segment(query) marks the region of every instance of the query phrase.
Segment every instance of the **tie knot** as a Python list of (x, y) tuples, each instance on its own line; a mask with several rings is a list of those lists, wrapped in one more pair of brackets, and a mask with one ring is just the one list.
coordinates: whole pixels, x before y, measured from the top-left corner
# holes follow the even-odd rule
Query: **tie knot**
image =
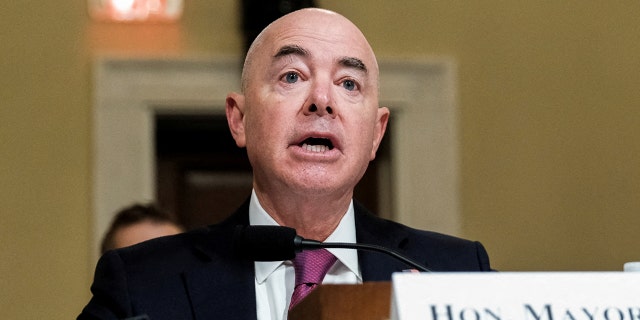
[(294, 266), (295, 272), (296, 286), (303, 284), (317, 284), (321, 283), (324, 277), (330, 268), (338, 259), (326, 249), (319, 249), (317, 250), (308, 250), (298, 253), (292, 261)]

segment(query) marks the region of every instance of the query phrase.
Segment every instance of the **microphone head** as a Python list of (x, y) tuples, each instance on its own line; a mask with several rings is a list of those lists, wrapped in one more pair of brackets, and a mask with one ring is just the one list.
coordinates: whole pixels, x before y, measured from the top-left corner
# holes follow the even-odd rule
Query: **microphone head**
[(296, 249), (295, 240), (297, 236), (295, 229), (289, 227), (277, 226), (263, 226), (259, 225), (251, 226), (247, 226), (237, 225), (233, 237), (233, 244), (235, 252), (241, 257), (247, 259), (255, 261), (274, 261), (289, 260), (294, 258), (296, 254)]

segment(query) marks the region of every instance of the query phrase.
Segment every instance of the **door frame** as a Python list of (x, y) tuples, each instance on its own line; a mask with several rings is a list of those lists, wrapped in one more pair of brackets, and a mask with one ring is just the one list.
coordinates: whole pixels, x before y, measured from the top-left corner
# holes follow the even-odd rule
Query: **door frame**
[[(239, 90), (241, 63), (238, 59), (216, 58), (155, 58), (99, 57), (94, 63), (93, 138), (93, 234), (91, 248), (93, 262), (97, 259), (99, 243), (117, 210), (134, 202), (155, 201), (155, 178), (154, 119), (156, 113), (204, 113), (224, 114), (224, 100), (228, 92)], [(389, 209), (382, 216), (417, 228), (433, 230), (455, 235), (460, 235), (459, 172), (455, 63), (448, 58), (409, 59), (384, 59), (380, 61), (380, 104), (389, 107), (392, 113), (393, 133), (391, 140), (391, 166), (381, 181), (391, 181), (389, 188), (380, 190), (380, 195), (391, 195), (391, 199), (386, 205)]]

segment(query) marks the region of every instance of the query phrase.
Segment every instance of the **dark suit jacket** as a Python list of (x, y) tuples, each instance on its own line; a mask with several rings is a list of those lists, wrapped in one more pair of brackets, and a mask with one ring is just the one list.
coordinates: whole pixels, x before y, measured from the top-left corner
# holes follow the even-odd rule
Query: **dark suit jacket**
[[(77, 319), (121, 319), (147, 314), (151, 320), (208, 319), (256, 319), (254, 263), (236, 257), (232, 249), (232, 237), (236, 225), (248, 225), (248, 200), (231, 217), (220, 224), (178, 235), (151, 240), (135, 246), (108, 252), (98, 262), (92, 287), (93, 297)], [(355, 206), (356, 242), (378, 245), (392, 249), (426, 266), (433, 271), (490, 271), (489, 257), (481, 244), (432, 232), (416, 230), (400, 224), (375, 217), (356, 202)], [(380, 253), (361, 251), (358, 255), (363, 281), (389, 281), (392, 273), (408, 269), (405, 264)]]

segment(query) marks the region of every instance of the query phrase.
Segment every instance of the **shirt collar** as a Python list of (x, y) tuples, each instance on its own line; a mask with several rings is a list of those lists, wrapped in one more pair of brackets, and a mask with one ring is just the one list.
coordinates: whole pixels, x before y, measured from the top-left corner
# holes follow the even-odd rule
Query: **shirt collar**
[[(356, 243), (356, 237), (353, 201), (351, 201), (348, 209), (337, 227), (333, 232), (326, 240), (326, 242), (337, 242)], [(251, 195), (249, 210), (249, 220), (251, 225), (279, 225), (264, 209), (259, 202), (254, 189)], [(362, 281), (361, 275), (359, 271), (357, 251), (352, 249), (333, 249), (327, 249), (337, 257), (338, 261), (340, 262), (357, 276), (358, 280)], [(254, 263), (257, 283), (263, 283), (276, 269), (286, 261), (259, 261)]]
[[(356, 243), (356, 233), (353, 202), (352, 200), (348, 209), (337, 227), (333, 232), (325, 241), (326, 242)], [(357, 250), (351, 249), (335, 249), (326, 249), (337, 257), (339, 261), (353, 273), (354, 273), (360, 282), (362, 281), (359, 269)]]

